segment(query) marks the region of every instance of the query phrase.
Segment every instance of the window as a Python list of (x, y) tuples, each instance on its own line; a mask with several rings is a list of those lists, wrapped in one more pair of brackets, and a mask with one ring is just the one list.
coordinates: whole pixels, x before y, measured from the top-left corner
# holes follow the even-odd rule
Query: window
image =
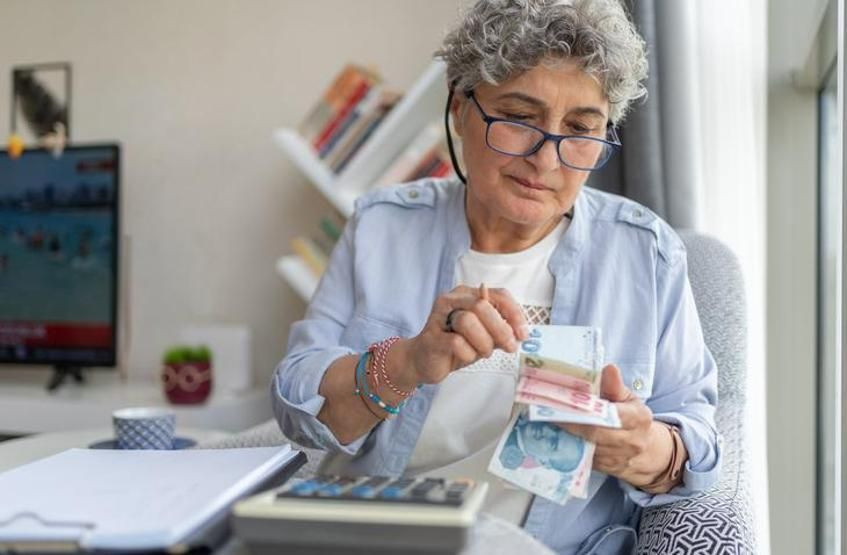
[(834, 66), (828, 73), (819, 95), (819, 168), (818, 191), (818, 329), (817, 337), (818, 409), (817, 505), (818, 509), (817, 528), (818, 554), (837, 555), (841, 544), (840, 455), (841, 429), (839, 416), (841, 411), (841, 370), (842, 234), (841, 125), (838, 106), (838, 73)]

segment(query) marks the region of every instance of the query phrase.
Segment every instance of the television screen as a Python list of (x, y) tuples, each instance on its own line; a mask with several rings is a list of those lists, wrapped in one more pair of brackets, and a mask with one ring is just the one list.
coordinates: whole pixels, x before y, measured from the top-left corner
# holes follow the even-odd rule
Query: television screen
[(10, 158), (7, 152), (0, 150), (0, 363), (88, 366), (114, 366), (116, 356), (118, 279), (119, 147), (115, 145), (70, 146), (58, 157), (43, 149), (27, 150), (17, 159)]

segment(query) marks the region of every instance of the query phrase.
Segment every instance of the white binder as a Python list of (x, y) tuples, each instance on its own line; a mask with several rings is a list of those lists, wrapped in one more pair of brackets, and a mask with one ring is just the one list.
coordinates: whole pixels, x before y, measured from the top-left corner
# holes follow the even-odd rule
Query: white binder
[(133, 451), (72, 449), (0, 474), (0, 549), (23, 551), (69, 550), (146, 551), (150, 550), (183, 551), (188, 547), (211, 543), (212, 530), (219, 536), (222, 525), (224, 532), (229, 509), (233, 503), (272, 481), (276, 485), (303, 464), (305, 456), (286, 445), (281, 447), (167, 451)]

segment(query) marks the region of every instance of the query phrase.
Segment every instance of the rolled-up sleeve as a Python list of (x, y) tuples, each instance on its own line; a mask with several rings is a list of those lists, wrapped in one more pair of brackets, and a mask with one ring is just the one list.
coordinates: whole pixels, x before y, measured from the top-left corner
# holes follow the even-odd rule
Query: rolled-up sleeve
[(717, 482), (721, 464), (721, 440), (715, 425), (715, 412), (717, 401), (717, 368), (713, 358), (705, 344), (699, 318), (687, 274), (687, 262), (684, 250), (680, 250), (676, 255), (668, 259), (660, 258), (657, 262), (657, 287), (659, 335), (652, 395), (647, 402), (656, 419), (678, 427), (689, 457), (683, 472), (683, 483), (667, 493), (655, 495), (647, 493), (621, 481), (623, 487), (635, 502), (643, 506), (657, 505), (672, 502), (707, 489)]
[(336, 359), (355, 352), (341, 344), (341, 338), (347, 324), (351, 319), (354, 307), (354, 290), (353, 277), (355, 218), (351, 218), (333, 251), (326, 269), (311, 300), (304, 319), (293, 324), (290, 332), (286, 356), (275, 370), (271, 388), (271, 400), (275, 417), (282, 431), (289, 439), (310, 447), (353, 454), (359, 451), (367, 436), (362, 437), (346, 445), (340, 444), (330, 429), (316, 418), (326, 399), (319, 393), (320, 384), (327, 369)]

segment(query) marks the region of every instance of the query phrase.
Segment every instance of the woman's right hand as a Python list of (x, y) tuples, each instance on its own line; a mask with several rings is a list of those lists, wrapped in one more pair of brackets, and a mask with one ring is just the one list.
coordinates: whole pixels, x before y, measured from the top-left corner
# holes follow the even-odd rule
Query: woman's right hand
[[(495, 348), (515, 353), (520, 342), (528, 338), (529, 328), (521, 308), (507, 290), (494, 288), (459, 286), (453, 290), (438, 297), (421, 333), (392, 349), (389, 355), (389, 368), (392, 364), (391, 358), (399, 364), (394, 373), (399, 386), (408, 391), (418, 384), (439, 383), (453, 371), (490, 356)], [(447, 327), (447, 319), (452, 311), (450, 332)]]

